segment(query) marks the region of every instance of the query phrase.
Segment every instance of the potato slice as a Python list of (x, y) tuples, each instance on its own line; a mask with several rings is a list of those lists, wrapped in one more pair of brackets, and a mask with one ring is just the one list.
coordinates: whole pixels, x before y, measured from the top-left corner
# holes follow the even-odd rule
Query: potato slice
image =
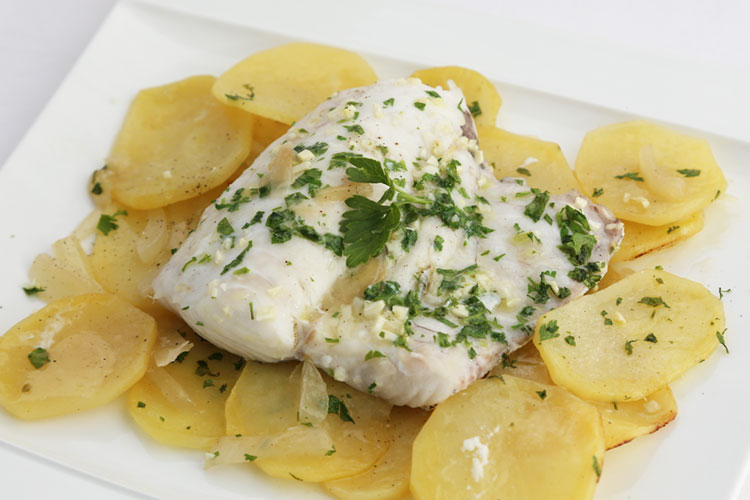
[[(607, 403), (595, 401), (587, 401), (598, 409), (602, 417), (606, 448), (610, 449), (621, 445), (643, 435), (655, 432), (673, 420), (677, 413), (677, 406), (670, 388), (667, 386), (641, 400), (616, 403)], [(541, 357), (533, 343), (530, 343), (506, 358), (490, 372), (490, 376), (504, 376), (509, 375), (545, 384), (554, 385)]]
[(256, 115), (252, 117), (254, 118), (253, 134), (253, 140), (250, 153), (246, 161), (247, 166), (250, 166), (255, 159), (273, 142), (284, 134), (290, 129), (289, 125)]
[(357, 475), (324, 483), (324, 488), (335, 497), (344, 500), (396, 500), (406, 497), (409, 492), (410, 475), (413, 443), (430, 414), (422, 410), (406, 407), (394, 407), (391, 412), (390, 420), (395, 434), (395, 442), (373, 467), (362, 473)]
[(485, 160), (493, 167), (495, 175), (499, 180), (505, 177), (518, 177), (526, 179), (530, 186), (556, 194), (565, 193), (573, 189), (577, 190), (581, 189), (559, 146), (555, 143), (515, 134), (492, 126), (478, 126), (479, 144), (485, 156)]
[(598, 286), (586, 293), (591, 294), (604, 289), (616, 283), (626, 277), (636, 272), (621, 262), (610, 262), (607, 272), (601, 280), (596, 284)]
[(164, 211), (160, 210), (154, 214), (148, 211), (125, 211), (116, 207), (112, 207), (103, 214), (104, 219), (96, 238), (90, 260), (93, 273), (98, 283), (109, 292), (115, 294), (148, 313), (164, 314), (166, 310), (150, 297), (151, 283), (158, 272), (159, 265), (168, 259), (169, 250), (164, 240), (155, 262), (144, 262), (139, 255), (137, 249), (142, 233), (148, 224), (150, 216), (164, 218)]
[[(273, 477), (294, 478), (306, 481), (321, 482), (354, 475), (369, 469), (388, 449), (392, 441), (392, 432), (389, 426), (390, 405), (382, 400), (357, 391), (346, 385), (324, 376), (328, 388), (329, 400), (329, 414), (319, 427), (304, 427), (311, 430), (323, 428), (330, 436), (335, 446), (327, 453), (312, 455), (299, 453), (292, 442), (286, 456), (259, 457), (255, 463), (265, 472)], [(228, 435), (240, 434), (244, 437), (265, 436), (272, 438), (299, 424), (297, 416), (299, 409), (299, 371), (295, 372), (298, 363), (263, 364), (248, 362), (227, 401), (226, 414)]]
[(162, 443), (189, 448), (209, 449), (225, 432), (225, 403), (239, 375), (244, 363), (241, 358), (216, 347), (197, 336), (180, 320), (173, 317), (159, 321), (160, 340), (175, 333), (192, 343), (192, 348), (176, 354), (176, 359), (162, 368), (152, 362), (146, 374), (130, 391), (128, 397), (128, 410), (135, 421), (149, 436)]
[(88, 257), (84, 252), (77, 238), (69, 236), (56, 242), (52, 245), (53, 257), (47, 254), (41, 254), (36, 257), (29, 272), (32, 282), (45, 290), (38, 294), (38, 297), (47, 302), (58, 300), (70, 296), (91, 293), (100, 293), (105, 291), (94, 279)]
[(618, 262), (632, 260), (655, 251), (670, 247), (700, 232), (704, 225), (704, 219), (703, 212), (698, 212), (685, 219), (672, 224), (661, 226), (651, 226), (625, 221), (625, 236), (618, 251), (614, 254), (610, 262)]
[(629, 276), (599, 292), (582, 297), (546, 314), (539, 319), (533, 339), (554, 381), (584, 399), (608, 402), (616, 402), (641, 399), (665, 386), (689, 368), (709, 357), (718, 345), (717, 333), (724, 329), (724, 313), (721, 301), (700, 284), (659, 270), (644, 270)]
[(216, 78), (209, 76), (196, 76), (160, 87), (142, 90), (133, 101), (107, 161), (108, 169), (113, 172), (112, 185), (114, 199), (130, 208), (142, 210), (157, 208), (202, 194), (225, 182), (249, 155), (252, 136), (252, 119), (245, 114), (214, 99), (210, 91)]
[(102, 405), (119, 396), (142, 377), (146, 369), (157, 334), (155, 320), (112, 294), (85, 294), (55, 301), (15, 325), (0, 338), (0, 364), (3, 368), (0, 378), (0, 404), (13, 415), (23, 419), (36, 419), (72, 413)]
[(501, 98), (494, 84), (481, 74), (473, 70), (456, 66), (444, 66), (419, 70), (410, 76), (420, 79), (424, 84), (434, 87), (439, 86), (448, 89), (448, 80), (451, 80), (463, 91), (467, 106), (477, 125), (483, 125), (494, 126), (496, 122), (498, 111), (502, 103)]
[(677, 405), (669, 385), (640, 400), (617, 403), (591, 402), (601, 413), (605, 437), (605, 442), (607, 450), (614, 448), (631, 441), (635, 438), (655, 432), (671, 422), (677, 416)]
[(290, 124), (306, 115), (337, 90), (374, 84), (378, 80), (372, 68), (362, 57), (352, 52), (332, 47), (308, 43), (291, 43), (256, 53), (241, 61), (219, 77), (213, 87), (213, 93), (221, 102), (238, 107), (256, 115), (280, 122)]
[(667, 225), (686, 218), (704, 208), (725, 191), (727, 183), (706, 141), (678, 133), (657, 125), (642, 121), (632, 121), (607, 126), (588, 132), (584, 138), (576, 160), (575, 173), (585, 193), (611, 209), (616, 216), (637, 223), (656, 226)]
[(604, 439), (600, 417), (596, 409), (560, 388), (505, 375), (501, 378), (482, 379), (437, 406), (414, 443), (411, 478), (411, 490), (417, 500), (427, 499), (431, 500), (490, 499), (516, 500), (566, 498), (583, 500), (592, 498), (600, 474), (604, 452)]

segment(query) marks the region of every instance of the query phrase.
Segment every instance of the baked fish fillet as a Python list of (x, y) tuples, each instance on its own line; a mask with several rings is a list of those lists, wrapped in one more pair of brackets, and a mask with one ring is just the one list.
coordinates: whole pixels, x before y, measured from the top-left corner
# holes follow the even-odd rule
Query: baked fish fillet
[(411, 79), (384, 82), (335, 94), (276, 141), (203, 214), (201, 222), (154, 282), (155, 297), (179, 314), (205, 339), (247, 358), (268, 362), (307, 358), (339, 380), (400, 405), (429, 406), (438, 403), (485, 374), (502, 356), (526, 343), (538, 315), (588, 291), (606, 271), (607, 262), (623, 236), (623, 225), (607, 210), (573, 192), (557, 197), (529, 188), (522, 179), (495, 179), (477, 144), (475, 128), (459, 88), (435, 89)]

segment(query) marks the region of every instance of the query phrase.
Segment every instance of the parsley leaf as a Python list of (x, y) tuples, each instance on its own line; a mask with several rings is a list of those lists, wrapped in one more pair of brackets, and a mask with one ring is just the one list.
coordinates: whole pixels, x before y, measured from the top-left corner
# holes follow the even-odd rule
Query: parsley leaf
[(225, 265), (220, 274), (223, 275), (233, 268), (239, 265), (243, 260), (248, 251), (252, 248), (253, 244), (252, 239), (247, 245), (238, 255), (238, 256), (226, 265)]
[(559, 337), (560, 334), (558, 332), (559, 328), (556, 320), (551, 320), (547, 323), (540, 326), (540, 341), (548, 340), (554, 338)]
[(343, 253), (347, 258), (346, 263), (347, 267), (354, 267), (367, 261), (372, 257), (379, 255), (385, 246), (392, 232), (399, 227), (401, 220), (401, 211), (397, 205), (382, 205), (358, 194), (344, 201), (351, 210), (344, 212), (340, 225), (340, 229), (344, 236), (343, 240), (345, 245)]
[(31, 351), (28, 355), (29, 362), (33, 365), (35, 369), (39, 369), (46, 364), (50, 362), (49, 354), (47, 350), (43, 348), (39, 347)]
[(127, 211), (123, 210), (118, 210), (112, 215), (102, 214), (97, 224), (97, 229), (101, 232), (106, 236), (112, 231), (118, 229), (119, 225), (117, 219), (118, 215), (128, 215)]
[(536, 193), (534, 198), (531, 203), (526, 206), (524, 210), (524, 214), (530, 218), (535, 222), (537, 222), (541, 219), (550, 197), (549, 193), (545, 191)]
[(317, 189), (322, 186), (321, 179), (322, 172), (318, 169), (314, 168), (305, 170), (302, 174), (295, 179), (291, 186), (294, 189), (299, 189), (307, 185), (310, 197), (315, 197)]
[(299, 153), (303, 151), (303, 150), (307, 150), (313, 153), (316, 157), (321, 155), (325, 153), (328, 149), (328, 144), (323, 142), (317, 142), (309, 146), (299, 144), (293, 148), (295, 152)]
[(643, 182), (645, 180), (641, 177), (640, 177), (638, 172), (629, 172), (624, 174), (615, 176), (616, 179), (626, 179)]
[(474, 101), (469, 105), (467, 105), (467, 107), (473, 117), (476, 117), (482, 114), (482, 111), (478, 101)]
[(383, 358), (387, 357), (381, 352), (376, 350), (370, 350), (365, 356), (365, 361), (368, 361), (372, 359), (379, 358)]
[(644, 304), (653, 307), (663, 306), (667, 308), (671, 308), (668, 304), (664, 302), (660, 296), (658, 297), (642, 297), (638, 303)]
[(27, 296), (32, 296), (38, 293), (44, 292), (46, 289), (43, 287), (35, 286), (31, 286), (33, 287), (23, 287), (23, 290)]
[(354, 419), (351, 416), (347, 407), (343, 401), (333, 395), (329, 395), (328, 413), (338, 415), (342, 421), (347, 422), (355, 423)]
[(726, 328), (722, 331), (716, 331), (716, 335), (719, 342), (724, 348), (725, 349), (727, 354), (729, 354), (729, 350), (725, 342), (724, 334), (725, 334), (727, 330)]
[(700, 176), (701, 170), (695, 169), (680, 169), (676, 171), (681, 174), (687, 178)]

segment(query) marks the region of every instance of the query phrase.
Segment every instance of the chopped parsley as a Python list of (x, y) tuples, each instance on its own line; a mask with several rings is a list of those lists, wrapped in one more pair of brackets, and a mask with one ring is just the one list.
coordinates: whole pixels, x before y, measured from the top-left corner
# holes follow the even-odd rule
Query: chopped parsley
[(658, 297), (642, 297), (638, 303), (644, 304), (653, 307), (663, 306), (667, 308), (671, 308), (668, 304), (664, 302), (660, 296)]
[(640, 177), (638, 172), (629, 172), (624, 174), (615, 176), (616, 179), (626, 179), (643, 182), (645, 180), (641, 177)]
[(535, 222), (539, 221), (544, 213), (546, 207), (550, 196), (548, 192), (541, 192), (536, 190), (535, 196), (532, 202), (527, 205), (524, 210), (524, 214), (530, 218)]
[(546, 389), (541, 391), (536, 391), (537, 394), (540, 398), (542, 400), (546, 399), (547, 395)]
[(356, 125), (349, 125), (351, 126), (344, 125), (344, 127), (348, 132), (353, 133), (357, 135), (363, 135), (364, 133), (364, 129), (358, 124), (354, 124)]
[(324, 142), (315, 142), (314, 144), (307, 146), (299, 144), (293, 148), (295, 152), (300, 153), (305, 150), (307, 150), (314, 154), (317, 157), (323, 155), (328, 149), (328, 144)]
[(416, 102), (414, 103), (414, 107), (415, 107), (421, 111), (423, 111), (425, 108), (426, 104), (421, 102)]
[(234, 233), (234, 229), (228, 219), (225, 217), (220, 220), (217, 226), (217, 232), (223, 236), (228, 236)]
[(332, 155), (330, 159), (329, 170), (331, 169), (345, 167), (347, 166), (351, 158), (358, 158), (363, 156), (359, 153), (347, 152), (340, 152)]
[(653, 343), (657, 343), (658, 342), (657, 338), (654, 333), (649, 333), (644, 339), (645, 341)]
[(440, 94), (433, 90), (427, 90), (429, 91), (425, 91), (429, 96), (437, 98), (441, 98)]
[(45, 291), (46, 290), (44, 287), (40, 287), (35, 285), (36, 286), (28, 287), (24, 287), (22, 288), (24, 292), (27, 296), (32, 296)]
[(377, 387), (377, 383), (373, 381), (368, 387), (368, 393), (372, 393), (372, 392), (375, 387)]
[(624, 348), (627, 355), (632, 355), (633, 351), (633, 349), (632, 344), (638, 340), (629, 340), (625, 342)]
[(677, 172), (681, 174), (687, 178), (700, 176), (701, 170), (695, 169), (678, 169)]
[(46, 364), (50, 362), (49, 354), (47, 350), (43, 348), (39, 347), (30, 352), (27, 357), (32, 365), (35, 369), (39, 369)]
[(440, 235), (436, 235), (433, 242), (433, 247), (438, 251), (442, 251), (443, 247), (444, 240)]
[(566, 343), (572, 346), (576, 346), (575, 336), (569, 335), (564, 338), (564, 339)]
[(245, 461), (251, 462), (256, 460), (259, 457), (249, 454), (245, 453), (244, 456)]
[(482, 111), (480, 105), (478, 101), (474, 101), (469, 105), (467, 105), (467, 107), (472, 116), (472, 117), (476, 117), (482, 114)]
[(231, 94), (225, 93), (226, 98), (232, 101), (253, 101), (255, 96), (254, 87), (246, 83), (242, 86), (245, 91), (244, 96), (236, 93)]
[(124, 210), (117, 210), (114, 214), (110, 215), (106, 214), (101, 215), (97, 224), (97, 229), (106, 236), (112, 231), (119, 228), (117, 217), (121, 215), (127, 216), (128, 212)]
[(551, 320), (547, 323), (540, 326), (540, 342), (554, 338), (559, 337), (559, 333), (558, 332), (559, 328), (556, 320)]
[(368, 361), (372, 359), (379, 358), (383, 358), (387, 357), (381, 352), (376, 350), (370, 350), (365, 356), (365, 361)]
[(315, 197), (316, 192), (322, 185), (321, 179), (322, 171), (316, 168), (305, 170), (302, 174), (295, 179), (291, 186), (294, 189), (299, 189), (308, 186), (308, 192), (311, 197)]
[(252, 239), (247, 245), (238, 255), (238, 256), (226, 265), (225, 265), (220, 274), (223, 275), (233, 268), (239, 265), (243, 260), (248, 251), (252, 248), (253, 244)]
[(594, 188), (592, 195), (594, 197), (598, 197), (604, 194), (604, 189), (602, 188)]
[(343, 401), (333, 395), (329, 395), (328, 413), (338, 415), (342, 421), (347, 422), (355, 423), (354, 419), (351, 416), (347, 407)]
[(729, 350), (725, 342), (725, 339), (724, 334), (725, 334), (727, 330), (726, 328), (722, 331), (716, 331), (716, 336), (719, 342), (724, 348), (725, 349), (727, 354), (729, 354)]
[(138, 401), (137, 406), (137, 408), (145, 408), (146, 406), (146, 404), (142, 401)]
[(601, 467), (598, 460), (596, 456), (594, 454), (593, 459), (593, 468), (597, 476), (600, 477), (602, 472)]
[(383, 106), (386, 107), (391, 107), (393, 106), (395, 101), (394, 98), (390, 98), (383, 101)]
[(526, 176), (531, 176), (531, 172), (526, 168), (524, 167), (520, 167), (515, 170), (518, 172), (518, 173)]

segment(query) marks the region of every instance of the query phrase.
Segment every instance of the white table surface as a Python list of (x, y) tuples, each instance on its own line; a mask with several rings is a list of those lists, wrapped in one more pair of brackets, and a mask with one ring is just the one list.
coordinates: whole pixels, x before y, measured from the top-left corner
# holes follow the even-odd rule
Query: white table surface
[[(743, 0), (639, 0), (627, 2), (603, 2), (595, 0), (545, 1), (464, 0), (462, 4), (467, 11), (467, 19), (485, 12), (527, 22), (535, 22), (550, 29), (582, 34), (594, 43), (598, 40), (623, 44), (692, 62), (699, 68), (703, 63), (718, 64), (744, 71), (750, 70), (750, 30), (746, 27), (750, 16), (750, 3)], [(110, 0), (0, 0), (0, 164), (4, 163), (60, 83), (115, 2)], [(15, 449), (0, 444), (0, 474), (4, 498), (29, 499), (52, 497), (59, 499), (132, 499), (141, 497)], [(740, 500), (750, 500), (750, 478), (747, 479)], [(419, 3), (455, 4), (456, 0), (423, 0)], [(248, 2), (258, 13), (262, 16), (262, 4)], [(737, 99), (750, 99), (746, 93)]]

